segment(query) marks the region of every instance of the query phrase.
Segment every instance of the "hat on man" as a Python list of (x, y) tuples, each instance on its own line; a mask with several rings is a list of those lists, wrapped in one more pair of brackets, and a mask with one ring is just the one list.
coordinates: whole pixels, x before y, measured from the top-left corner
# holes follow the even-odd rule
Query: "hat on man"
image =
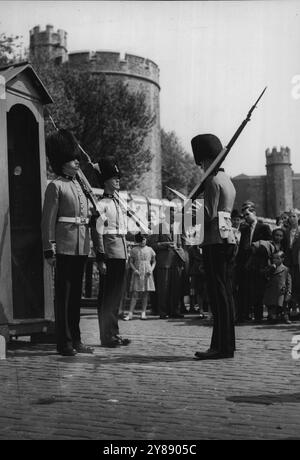
[(52, 169), (55, 174), (60, 175), (62, 172), (62, 166), (66, 163), (75, 159), (80, 160), (81, 156), (77, 141), (74, 135), (70, 131), (63, 129), (59, 129), (58, 131), (52, 134), (47, 138), (46, 143), (46, 154), (49, 160)]
[(194, 137), (191, 141), (192, 148), (195, 162), (198, 166), (204, 159), (210, 159), (214, 160), (218, 155), (221, 151), (223, 147), (218, 137), (212, 134), (202, 134)]
[(245, 201), (242, 205), (241, 210), (243, 214), (246, 210), (250, 210), (250, 212), (252, 212), (256, 210), (255, 203), (249, 200)]
[(113, 157), (104, 157), (106, 158), (101, 158), (98, 162), (100, 177), (100, 181), (102, 185), (103, 186), (105, 182), (106, 181), (114, 177), (116, 177), (120, 178), (121, 176), (120, 170), (119, 170), (118, 166)]

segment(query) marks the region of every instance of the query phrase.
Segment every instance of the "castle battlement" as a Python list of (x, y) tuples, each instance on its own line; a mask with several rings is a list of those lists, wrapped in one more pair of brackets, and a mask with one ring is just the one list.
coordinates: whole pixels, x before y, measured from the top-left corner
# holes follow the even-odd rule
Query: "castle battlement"
[(291, 164), (290, 155), (290, 148), (281, 146), (279, 150), (275, 147), (273, 147), (271, 151), (269, 148), (265, 151), (266, 157), (267, 166), (278, 164), (286, 164), (290, 165)]
[(39, 46), (43, 45), (45, 46), (58, 45), (67, 49), (67, 32), (61, 29), (54, 31), (54, 27), (51, 25), (46, 25), (46, 29), (41, 31), (40, 26), (36, 26), (30, 30), (30, 47), (35, 46)]
[(118, 73), (139, 76), (147, 79), (158, 85), (159, 79), (159, 66), (150, 59), (135, 55), (126, 53), (124, 57), (120, 52), (98, 50), (96, 51), (87, 51), (71, 52), (68, 54), (70, 66), (90, 65), (94, 72), (109, 72), (111, 75), (113, 72)]

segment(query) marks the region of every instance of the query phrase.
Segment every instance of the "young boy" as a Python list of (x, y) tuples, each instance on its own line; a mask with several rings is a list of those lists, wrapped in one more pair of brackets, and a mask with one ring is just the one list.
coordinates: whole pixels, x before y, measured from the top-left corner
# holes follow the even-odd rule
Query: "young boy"
[(267, 269), (266, 274), (268, 281), (265, 289), (264, 298), (264, 303), (268, 309), (268, 318), (273, 322), (277, 320), (279, 315), (283, 317), (285, 323), (290, 323), (288, 315), (287, 304), (291, 295), (291, 276), (287, 267), (283, 263), (285, 255), (283, 251), (276, 251), (272, 257), (272, 265)]

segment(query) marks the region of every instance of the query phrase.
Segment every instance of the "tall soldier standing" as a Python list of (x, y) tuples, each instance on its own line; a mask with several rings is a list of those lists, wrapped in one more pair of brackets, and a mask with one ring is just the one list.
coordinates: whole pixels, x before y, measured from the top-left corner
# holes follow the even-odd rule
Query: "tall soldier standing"
[[(208, 177), (204, 186), (204, 230), (203, 253), (204, 267), (206, 275), (208, 292), (213, 318), (213, 330), (210, 348), (207, 352), (196, 352), (194, 357), (200, 360), (230, 358), (234, 356), (235, 346), (234, 317), (234, 305), (232, 291), (232, 281), (230, 276), (236, 241), (231, 228), (230, 214), (232, 210), (236, 194), (235, 189), (229, 177), (225, 173), (223, 169), (219, 168), (216, 173)], [(194, 137), (191, 142), (196, 164), (201, 165), (206, 171), (222, 149), (221, 141), (213, 134), (205, 134)]]
[(127, 218), (126, 211), (121, 207), (116, 193), (120, 188), (120, 172), (117, 165), (111, 157), (99, 159), (98, 163), (100, 174), (100, 184), (104, 189), (104, 193), (99, 203), (98, 210), (100, 215), (97, 221), (96, 228), (92, 225), (92, 236), (93, 244), (101, 276), (100, 279), (104, 284), (100, 287), (98, 312), (101, 346), (112, 348), (130, 343), (129, 339), (123, 338), (119, 335), (118, 318), (119, 307), (122, 298), (127, 256), (126, 236), (127, 230)]
[(47, 262), (56, 268), (55, 273), (55, 319), (57, 342), (57, 352), (65, 356), (72, 356), (77, 353), (92, 353), (92, 349), (81, 342), (80, 324), (80, 304), (84, 266), (90, 250), (89, 220), (88, 213), (88, 201), (82, 188), (80, 178), (78, 177), (80, 154), (76, 139), (69, 131), (60, 129), (46, 140), (46, 152), (51, 166), (57, 177), (48, 184), (45, 194), (42, 217), (42, 233), (44, 253)]

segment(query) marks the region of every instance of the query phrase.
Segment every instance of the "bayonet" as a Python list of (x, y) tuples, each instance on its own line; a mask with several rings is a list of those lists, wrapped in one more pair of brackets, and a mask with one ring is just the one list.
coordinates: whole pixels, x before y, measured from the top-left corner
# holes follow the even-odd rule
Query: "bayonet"
[(224, 147), (209, 167), (205, 172), (201, 179), (200, 183), (194, 187), (194, 188), (190, 193), (187, 198), (187, 200), (194, 200), (202, 193), (204, 189), (204, 185), (208, 177), (216, 172), (223, 162), (234, 144), (248, 122), (250, 121), (252, 112), (255, 108), (265, 92), (267, 88), (266, 86), (254, 104), (249, 111), (245, 119), (241, 124), (229, 142), (226, 147)]

